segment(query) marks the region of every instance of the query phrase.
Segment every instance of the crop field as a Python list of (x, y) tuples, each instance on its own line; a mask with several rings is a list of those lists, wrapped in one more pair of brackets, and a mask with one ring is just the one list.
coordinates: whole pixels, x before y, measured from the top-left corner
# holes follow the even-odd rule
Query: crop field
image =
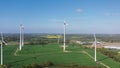
[(62, 38), (62, 36), (58, 35), (59, 36), (55, 35), (49, 35), (45, 38)]
[[(40, 45), (26, 45), (23, 47), (21, 51), (16, 51), (16, 50), (18, 46), (5, 46), (4, 49), (4, 63), (5, 65), (9, 65), (10, 67), (11, 68), (23, 68), (23, 66), (31, 64), (43, 64), (48, 61), (49, 61), (56, 65), (55, 67), (49, 67), (52, 68), (68, 68), (70, 67), (66, 67), (72, 65), (85, 66), (98, 67), (98, 64), (95, 62), (94, 62), (93, 58), (92, 59), (89, 55), (91, 55), (93, 57), (94, 53), (95, 52), (91, 49), (86, 48), (79, 46), (68, 46), (66, 50), (69, 52), (63, 52), (62, 45), (53, 44), (49, 44), (47, 45), (42, 46)], [(97, 55), (98, 60), (109, 66), (111, 68), (120, 68), (120, 63), (118, 62), (116, 62), (110, 58), (107, 57), (99, 53)], [(60, 67), (61, 66), (63, 67)]]

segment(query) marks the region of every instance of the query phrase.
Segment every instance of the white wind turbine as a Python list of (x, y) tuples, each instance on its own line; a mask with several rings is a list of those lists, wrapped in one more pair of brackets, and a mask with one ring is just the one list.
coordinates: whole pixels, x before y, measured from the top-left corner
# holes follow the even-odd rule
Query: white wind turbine
[(24, 45), (24, 34), (23, 29), (24, 31), (24, 27), (21, 23), (20, 28), (20, 41), (19, 46), (19, 50), (21, 50)]
[(64, 22), (64, 40), (63, 45), (64, 43), (63, 47), (63, 51), (66, 52), (66, 25), (69, 25), (65, 23), (67, 22), (65, 20)]
[(6, 43), (3, 38), (3, 34), (1, 32), (1, 65), (3, 65), (3, 46), (7, 44)]
[(97, 61), (96, 56), (96, 47), (97, 43), (96, 36), (94, 33), (94, 41), (95, 39), (94, 44), (94, 61), (96, 62)]

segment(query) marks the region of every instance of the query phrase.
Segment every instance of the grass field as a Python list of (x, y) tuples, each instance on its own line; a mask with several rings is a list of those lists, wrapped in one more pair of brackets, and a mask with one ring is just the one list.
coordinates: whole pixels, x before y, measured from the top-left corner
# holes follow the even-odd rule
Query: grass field
[[(102, 62), (109, 66), (111, 68), (120, 68), (120, 63), (115, 61), (112, 59), (98, 52), (97, 55), (97, 60)], [(93, 56), (94, 56), (94, 51), (90, 49), (86, 49), (87, 52)]]
[[(18, 52), (17, 51), (17, 56), (14, 55), (15, 52), (18, 46), (5, 46), (4, 49), (4, 64), (10, 65), (11, 67), (12, 68), (22, 68), (22, 66), (35, 63), (38, 64), (42, 64), (47, 61), (50, 61), (57, 65), (77, 65), (92, 66), (97, 66), (97, 65), (92, 58), (91, 58), (87, 55), (82, 52), (85, 51), (89, 53), (89, 54), (93, 56), (94, 52), (93, 50), (85, 48), (83, 48), (79, 46), (74, 47), (72, 46), (67, 47), (67, 50), (70, 52), (63, 52), (62, 47), (61, 49), (60, 45), (54, 44), (50, 44), (48, 45), (43, 46), (37, 45), (28, 45), (24, 46), (22, 50)], [(99, 58), (97, 59), (103, 62), (103, 63), (107, 65), (111, 68), (120, 68), (120, 63), (116, 62), (109, 58), (99, 53), (97, 56)], [(52, 67), (55, 68), (62, 68), (60, 67)]]

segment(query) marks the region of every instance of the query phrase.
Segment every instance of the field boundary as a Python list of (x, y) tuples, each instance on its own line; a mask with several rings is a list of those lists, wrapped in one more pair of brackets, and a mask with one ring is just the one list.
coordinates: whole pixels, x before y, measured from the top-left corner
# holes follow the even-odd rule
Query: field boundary
[[(98, 61), (95, 63), (99, 62), (99, 63), (107, 68), (111, 68), (109, 66), (100, 61)], [(87, 55), (94, 60), (94, 57), (89, 54), (88, 52), (84, 51), (82, 51), (83, 53)]]

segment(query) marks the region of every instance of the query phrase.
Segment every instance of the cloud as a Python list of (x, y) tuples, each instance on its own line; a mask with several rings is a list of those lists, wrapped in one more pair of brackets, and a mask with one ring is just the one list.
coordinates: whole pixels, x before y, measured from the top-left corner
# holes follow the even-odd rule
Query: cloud
[(76, 12), (80, 13), (84, 11), (83, 10), (79, 8), (75, 10), (77, 11)]

